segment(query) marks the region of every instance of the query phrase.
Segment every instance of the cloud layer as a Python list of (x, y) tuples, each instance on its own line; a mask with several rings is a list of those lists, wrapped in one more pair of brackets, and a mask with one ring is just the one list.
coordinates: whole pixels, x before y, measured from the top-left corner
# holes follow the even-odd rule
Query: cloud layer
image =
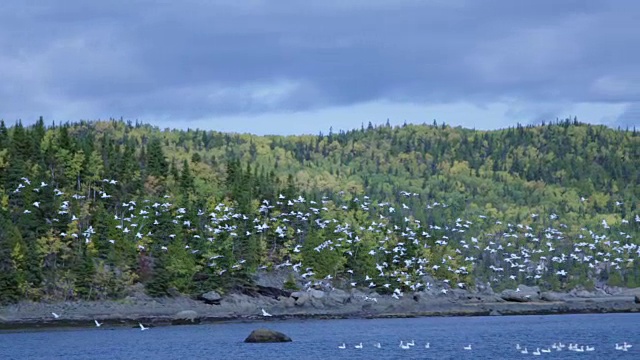
[(372, 103), (430, 107), (458, 103), (481, 107), (499, 103), (508, 106), (502, 117), (531, 121), (553, 118), (581, 103), (622, 109), (592, 121), (616, 125), (640, 125), (637, 115), (640, 102), (640, 48), (640, 32), (636, 25), (640, 10), (640, 3), (633, 1), (576, 1), (443, 0), (265, 1), (147, 0), (91, 2), (77, 0), (28, 2), (7, 0), (0, 17), (0, 116), (6, 120), (31, 119), (40, 115), (60, 121), (124, 116), (161, 124), (243, 116), (254, 118), (268, 114), (291, 114), (337, 108), (351, 109), (362, 104)]

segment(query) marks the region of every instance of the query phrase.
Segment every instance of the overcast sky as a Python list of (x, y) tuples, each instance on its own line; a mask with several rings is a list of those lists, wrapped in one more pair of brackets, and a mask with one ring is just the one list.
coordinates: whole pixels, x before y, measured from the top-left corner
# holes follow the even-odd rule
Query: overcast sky
[(28, 124), (41, 115), (50, 122), (122, 118), (151, 123), (160, 127), (201, 128), (240, 132), (290, 134), (357, 128), (362, 123), (444, 122), (483, 130), (575, 116), (586, 122), (615, 126), (640, 125), (640, 1), (556, 0), (519, 1), (507, 0), (181, 0), (41, 1), (3, 0), (0, 10), (0, 117), (10, 124), (19, 119)]

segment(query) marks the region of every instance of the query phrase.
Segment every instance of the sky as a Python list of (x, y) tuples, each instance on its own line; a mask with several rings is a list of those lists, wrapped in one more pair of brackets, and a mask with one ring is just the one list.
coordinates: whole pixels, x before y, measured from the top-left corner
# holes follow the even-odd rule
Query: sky
[(500, 0), (182, 0), (122, 0), (100, 1), (70, 0), (4, 0), (0, 15), (0, 117), (10, 125), (20, 118), (27, 125), (39, 117), (58, 122), (120, 118), (148, 123), (164, 128), (194, 128), (261, 134), (302, 134), (352, 129), (368, 123), (441, 123), (479, 129), (493, 129), (577, 116), (580, 121), (617, 127), (640, 126), (640, 26), (640, 2), (633, 0), (548, 0), (526, 1)]

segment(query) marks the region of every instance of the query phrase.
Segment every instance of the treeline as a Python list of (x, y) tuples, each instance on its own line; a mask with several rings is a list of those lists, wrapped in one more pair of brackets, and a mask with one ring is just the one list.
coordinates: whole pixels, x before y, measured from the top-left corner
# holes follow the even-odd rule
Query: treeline
[[(227, 214), (268, 220), (270, 213), (261, 210), (261, 206), (300, 197), (318, 204), (323, 200), (334, 205), (332, 217), (365, 227), (378, 213), (344, 201), (367, 195), (372, 203), (386, 202), (411, 207), (410, 217), (425, 224), (454, 224), (457, 218), (476, 219), (479, 214), (512, 223), (531, 222), (531, 213), (559, 214), (563, 225), (575, 232), (585, 226), (597, 226), (604, 218), (613, 224), (637, 215), (640, 194), (640, 137), (636, 131), (622, 131), (568, 120), (541, 126), (516, 127), (497, 131), (478, 131), (441, 125), (370, 126), (354, 131), (304, 136), (258, 136), (197, 130), (161, 130), (148, 125), (120, 121), (84, 122), (46, 126), (43, 118), (27, 128), (19, 122), (9, 128), (0, 121), (0, 294), (3, 303), (20, 299), (120, 297), (130, 285), (142, 282), (153, 295), (164, 295), (172, 288), (187, 294), (213, 287), (225, 288), (237, 281), (246, 281), (259, 266), (272, 266), (286, 260), (313, 264), (318, 275), (338, 274), (337, 270), (355, 269), (356, 277), (375, 272), (370, 258), (344, 257), (342, 253), (318, 258), (314, 249), (330, 240), (336, 224), (321, 231), (307, 223), (320, 219), (312, 214), (296, 221), (303, 235), (296, 237), (291, 224), (277, 223), (289, 229), (287, 236), (274, 232), (276, 225), (255, 235), (255, 223), (226, 220), (215, 224), (228, 227), (218, 234), (208, 216), (221, 202), (234, 211)], [(447, 257), (462, 264), (464, 256), (450, 249), (437, 254), (411, 250), (413, 255)], [(378, 234), (357, 245), (363, 252), (375, 248)], [(638, 279), (633, 270), (615, 281), (627, 286)], [(392, 223), (402, 224), (408, 212), (387, 213)], [(459, 275), (455, 280), (473, 283), (479, 272)], [(500, 226), (487, 223), (477, 233), (495, 233)], [(425, 206), (436, 202), (448, 204), (435, 213)], [(540, 220), (541, 229), (554, 223), (546, 217)], [(289, 250), (299, 243), (304, 251), (299, 254)], [(631, 220), (635, 234), (639, 227)], [(286, 212), (281, 203), (278, 214)]]

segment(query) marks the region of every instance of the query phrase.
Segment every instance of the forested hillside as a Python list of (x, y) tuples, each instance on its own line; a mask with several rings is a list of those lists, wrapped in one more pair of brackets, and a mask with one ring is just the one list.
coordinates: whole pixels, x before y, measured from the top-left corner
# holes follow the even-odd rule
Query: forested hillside
[(439, 125), (371, 126), (354, 131), (304, 136), (259, 136), (196, 130), (161, 130), (151, 126), (114, 121), (88, 122), (47, 126), (41, 118), (34, 126), (0, 124), (0, 304), (25, 299), (100, 299), (122, 297), (129, 286), (141, 282), (154, 297), (179, 292), (190, 295), (213, 289), (224, 291), (257, 271), (291, 268), (311, 283), (321, 280), (347, 287), (362, 287), (399, 295), (431, 286), (427, 279), (446, 280), (446, 286), (466, 288), (490, 281), (495, 289), (525, 283), (558, 290), (599, 285), (640, 286), (640, 209), (640, 133), (569, 121), (494, 131), (479, 131)]

